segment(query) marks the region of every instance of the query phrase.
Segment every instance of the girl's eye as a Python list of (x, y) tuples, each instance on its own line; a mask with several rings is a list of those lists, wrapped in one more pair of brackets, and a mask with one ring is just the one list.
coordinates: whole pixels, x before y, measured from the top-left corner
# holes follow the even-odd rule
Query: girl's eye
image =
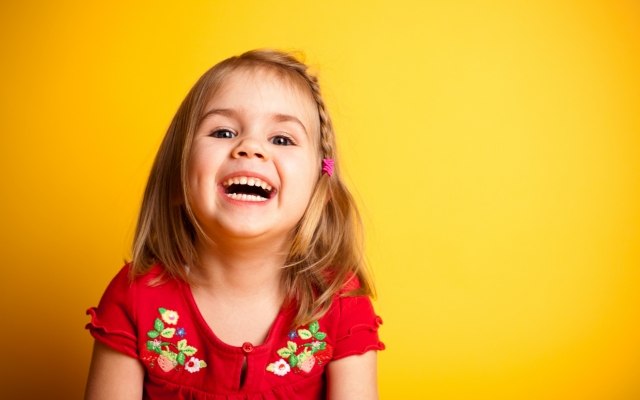
[(277, 135), (279, 136), (274, 136), (271, 140), (272, 143), (276, 145), (283, 146), (287, 146), (296, 144), (287, 136)]
[(213, 131), (210, 135), (211, 137), (225, 139), (229, 139), (235, 137), (236, 135), (234, 132), (228, 129), (220, 129)]

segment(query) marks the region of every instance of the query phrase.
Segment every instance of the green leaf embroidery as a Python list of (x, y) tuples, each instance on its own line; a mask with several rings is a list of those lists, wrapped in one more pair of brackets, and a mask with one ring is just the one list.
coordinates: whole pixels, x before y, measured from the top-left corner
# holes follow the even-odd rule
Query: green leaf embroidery
[(292, 354), (289, 358), (289, 363), (291, 367), (295, 367), (298, 363), (298, 357), (294, 354)]
[(200, 361), (200, 368), (204, 368), (207, 367), (207, 363), (205, 361), (201, 360)]
[(154, 329), (159, 332), (162, 332), (164, 328), (164, 324), (160, 318), (156, 318), (154, 322)]
[[(267, 366), (266, 370), (270, 372), (274, 372), (275, 370), (275, 363), (271, 363)], [(201, 368), (202, 366), (202, 360), (201, 362)]]
[(312, 337), (312, 333), (309, 330), (305, 329), (299, 329), (297, 332), (299, 337), (304, 340), (310, 339)]
[(277, 353), (278, 355), (283, 358), (287, 358), (291, 355), (294, 354), (290, 349), (286, 348), (282, 348), (277, 351)]
[(161, 353), (161, 350), (159, 345), (158, 347), (154, 341), (147, 341), (146, 345), (148, 350), (153, 351), (159, 354)]
[(161, 315), (165, 313), (166, 311), (166, 309), (161, 307), (158, 309), (158, 310)]
[(177, 359), (177, 360), (180, 365), (184, 365), (185, 361), (185, 354), (181, 352), (181, 353), (178, 354)]
[(148, 337), (152, 339), (154, 339), (158, 337), (160, 333), (154, 330), (151, 330), (147, 332)]
[(322, 332), (318, 332), (314, 334), (314, 337), (319, 340), (324, 340), (326, 337), (327, 336), (326, 333)]
[(287, 345), (288, 349), (292, 352), (295, 353), (297, 350), (297, 344), (295, 342), (289, 341), (288, 340)]
[(197, 351), (195, 347), (187, 345), (187, 341), (186, 339), (182, 339), (177, 343), (177, 347), (180, 352), (185, 354), (186, 356), (190, 356), (194, 355)]
[(309, 326), (309, 331), (313, 334), (317, 333), (319, 330), (319, 325), (318, 321), (313, 321)]
[(163, 337), (169, 339), (173, 337), (175, 333), (175, 328), (167, 328), (162, 330), (161, 335)]

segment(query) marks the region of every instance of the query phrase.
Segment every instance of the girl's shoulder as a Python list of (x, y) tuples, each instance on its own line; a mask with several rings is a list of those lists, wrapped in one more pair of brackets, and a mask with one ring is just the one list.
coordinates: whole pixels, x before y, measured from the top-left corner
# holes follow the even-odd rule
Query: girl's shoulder
[(184, 283), (168, 276), (160, 264), (155, 264), (143, 273), (135, 275), (133, 272), (131, 263), (126, 263), (118, 272), (110, 282), (104, 291), (97, 307), (91, 308), (86, 312), (94, 317), (113, 315), (135, 321), (139, 313), (138, 306), (156, 299), (166, 299), (170, 297), (180, 297), (179, 290)]
[(360, 284), (358, 279), (354, 274), (345, 284), (338, 295), (334, 299), (327, 313), (317, 321), (321, 327), (325, 327), (331, 337), (329, 340), (333, 348), (333, 359), (339, 359), (347, 356), (361, 354), (370, 350), (383, 350), (386, 346), (379, 340), (378, 329), (383, 323), (382, 319), (375, 311), (370, 296), (357, 294)]
[(132, 264), (129, 262), (124, 264), (108, 285), (105, 294), (130, 293), (142, 290), (156, 291), (164, 289), (167, 286), (172, 286), (178, 284), (177, 280), (169, 276), (165, 271), (161, 264), (157, 263), (149, 267), (146, 271), (139, 273), (134, 272)]
[(133, 357), (138, 357), (137, 338), (139, 334), (140, 321), (154, 320), (156, 318), (157, 308), (153, 309), (147, 305), (158, 303), (172, 303), (182, 301), (181, 282), (166, 276), (161, 265), (154, 265), (142, 274), (136, 275), (132, 273), (131, 264), (127, 263), (121, 268), (108, 285), (102, 295), (97, 307), (91, 307), (86, 311), (90, 317), (90, 321), (86, 326), (94, 338), (115, 349)]

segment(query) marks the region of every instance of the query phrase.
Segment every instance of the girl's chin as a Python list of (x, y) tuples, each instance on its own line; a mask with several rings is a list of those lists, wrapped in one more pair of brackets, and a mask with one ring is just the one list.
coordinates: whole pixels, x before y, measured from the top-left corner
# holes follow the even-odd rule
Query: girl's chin
[(232, 244), (233, 242), (242, 243), (246, 243), (250, 242), (261, 243), (267, 242), (280, 243), (288, 238), (293, 228), (280, 227), (276, 227), (257, 222), (253, 223), (245, 219), (242, 221), (226, 221), (219, 224), (213, 229), (205, 229), (208, 233), (215, 243), (225, 243)]

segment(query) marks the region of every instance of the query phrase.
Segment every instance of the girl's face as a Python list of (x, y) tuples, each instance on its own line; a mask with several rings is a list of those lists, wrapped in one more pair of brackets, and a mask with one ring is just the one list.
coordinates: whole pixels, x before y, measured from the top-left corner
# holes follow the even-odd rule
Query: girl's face
[(308, 204), (321, 168), (318, 149), (319, 123), (316, 105), (311, 96), (279, 77), (272, 71), (257, 69), (232, 71), (205, 107), (205, 114), (195, 134), (189, 165), (189, 199), (196, 218), (208, 235), (216, 240), (240, 238), (284, 239), (300, 220)]

